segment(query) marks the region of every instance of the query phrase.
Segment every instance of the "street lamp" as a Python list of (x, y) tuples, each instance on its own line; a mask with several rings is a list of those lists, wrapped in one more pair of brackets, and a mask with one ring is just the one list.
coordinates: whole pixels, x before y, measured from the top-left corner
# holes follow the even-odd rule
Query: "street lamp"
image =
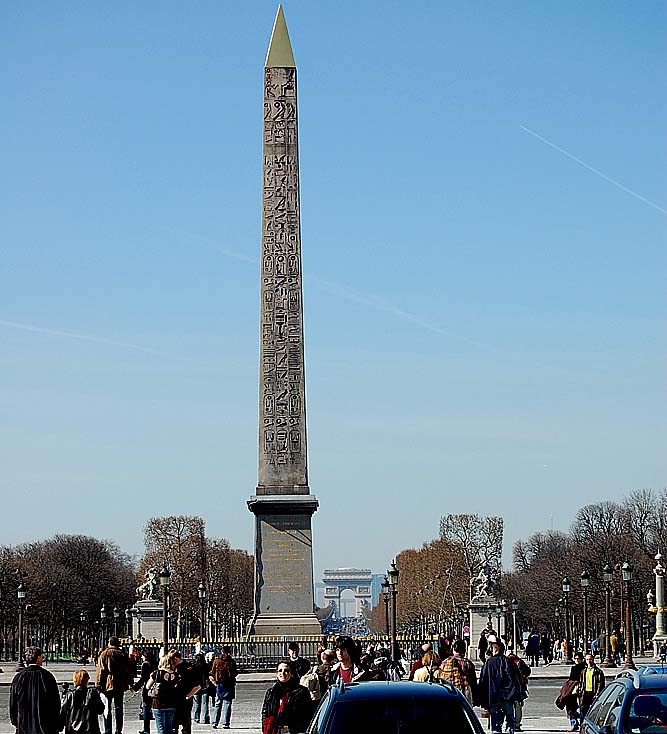
[(571, 635), (570, 628), (569, 601), (569, 594), (571, 590), (571, 587), (569, 579), (566, 574), (562, 580), (562, 587), (564, 603), (565, 623), (566, 656), (566, 658), (563, 663), (568, 665), (572, 665), (574, 661), (572, 659), (572, 650), (570, 642)]
[(132, 611), (130, 608), (125, 608), (125, 617), (127, 637), (131, 639), (133, 635), (131, 619)]
[(104, 647), (104, 640), (106, 633), (106, 621), (108, 617), (108, 612), (104, 603), (100, 611), (100, 619), (101, 623), (100, 632), (100, 648)]
[(393, 560), (387, 572), (390, 590), (391, 604), (391, 623), (390, 632), (391, 656), (394, 663), (398, 663), (399, 657), (396, 638), (397, 634), (397, 587), (399, 572)]
[(555, 608), (554, 612), (556, 627), (556, 635), (559, 639), (561, 633), (560, 622), (561, 610), (558, 604)]
[(19, 639), (18, 660), (16, 670), (19, 671), (25, 667), (24, 658), (24, 618), (25, 600), (27, 593), (24, 585), (21, 581), (17, 589), (17, 595), (19, 611)]
[(517, 655), (519, 654), (518, 649), (519, 651), (517, 637), (516, 614), (519, 608), (519, 604), (516, 598), (513, 598), (511, 602), (512, 618), (513, 629), (512, 636), (513, 646), (515, 654)]
[(383, 595), (383, 599), (385, 608), (385, 632), (388, 639), (390, 634), (389, 610), (390, 596), (390, 587), (388, 577), (385, 575), (384, 579), (381, 585)]
[(164, 654), (166, 655), (168, 651), (169, 625), (168, 611), (170, 572), (166, 562), (159, 574), (159, 583), (163, 590), (163, 646)]
[(611, 584), (613, 577), (613, 568), (607, 563), (603, 569), (603, 579), (605, 587), (605, 657), (602, 666), (606, 668), (615, 668), (616, 664), (612, 656), (612, 652), (610, 639), (611, 635)]
[(590, 575), (587, 570), (583, 570), (580, 575), (580, 581), (583, 597), (583, 651), (585, 655), (588, 651), (588, 621), (587, 598), (588, 588), (590, 584)]
[(137, 624), (137, 640), (141, 640), (142, 637), (141, 630), (142, 612), (141, 609), (136, 606), (131, 609), (131, 614), (135, 617)]
[(496, 611), (497, 627), (497, 631), (499, 642), (502, 636), (501, 627), (501, 619), (504, 613), (505, 607), (505, 601), (502, 599), (500, 599), (497, 604), (495, 611)]
[(118, 628), (121, 611), (120, 610), (116, 605), (113, 610), (114, 628), (114, 636), (118, 637)]
[(633, 574), (633, 567), (625, 560), (621, 568), (622, 579), (626, 586), (625, 613), (626, 641), (626, 661), (623, 669), (636, 669), (632, 656), (633, 648), (633, 635), (631, 613), (631, 585)]
[(204, 641), (205, 633), (205, 611), (206, 589), (202, 580), (198, 587), (198, 596), (200, 604), (200, 645), (203, 645)]

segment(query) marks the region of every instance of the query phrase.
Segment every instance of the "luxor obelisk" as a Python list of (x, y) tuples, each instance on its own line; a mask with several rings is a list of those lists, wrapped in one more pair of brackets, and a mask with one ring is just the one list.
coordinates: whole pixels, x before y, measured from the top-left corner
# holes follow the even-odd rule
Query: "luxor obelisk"
[(308, 486), (302, 289), (296, 69), (282, 7), (279, 6), (266, 60), (264, 78), (263, 174), (260, 345), (259, 424), (259, 467), (256, 494), (248, 500), (248, 506), (255, 516), (255, 612), (248, 631), (258, 635), (292, 635), (320, 634), (321, 627), (314, 612), (311, 519), (319, 504)]

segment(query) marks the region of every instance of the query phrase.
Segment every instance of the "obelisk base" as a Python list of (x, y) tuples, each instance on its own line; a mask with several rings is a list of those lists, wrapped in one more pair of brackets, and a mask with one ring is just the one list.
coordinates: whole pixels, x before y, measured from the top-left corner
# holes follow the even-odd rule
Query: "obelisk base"
[(258, 495), (248, 499), (248, 507), (256, 516), (255, 539), (255, 614), (248, 627), (248, 634), (290, 636), (321, 635), (321, 625), (314, 612), (311, 519), (319, 504), (316, 497), (308, 494), (292, 495)]

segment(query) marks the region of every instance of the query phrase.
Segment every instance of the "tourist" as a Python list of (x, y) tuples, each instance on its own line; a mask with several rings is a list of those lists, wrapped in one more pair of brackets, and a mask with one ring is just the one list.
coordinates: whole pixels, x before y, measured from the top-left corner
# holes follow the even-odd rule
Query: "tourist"
[(288, 651), (290, 663), (293, 668), (294, 675), (299, 679), (309, 671), (311, 667), (310, 661), (300, 656), (300, 649), (298, 643), (291, 641), (288, 646)]
[(320, 655), (320, 665), (317, 666), (316, 671), (319, 677), (321, 694), (324, 695), (324, 694), (331, 684), (332, 676), (332, 668), (336, 660), (336, 652), (332, 649), (329, 648), (322, 651)]
[(417, 670), (419, 670), (423, 665), (422, 661), (425, 654), (433, 650), (432, 643), (423, 643), (419, 651), (413, 651), (412, 656), (413, 661), (409, 668), (408, 680), (414, 680), (414, 676)]
[(151, 709), (151, 701), (146, 689), (146, 686), (155, 667), (150, 653), (145, 649), (141, 654), (142, 663), (139, 678), (133, 686), (133, 691), (142, 691), (142, 703), (140, 709), (140, 717), (143, 722), (143, 728), (140, 734), (150, 734), (150, 722), (152, 718)]
[(603, 672), (595, 663), (593, 655), (589, 653), (586, 656), (586, 666), (581, 670), (579, 681), (579, 691), (580, 717), (582, 722), (594, 698), (605, 687), (605, 677)]
[(432, 650), (427, 652), (422, 656), (420, 668), (416, 669), (413, 676), (413, 680), (417, 682), (432, 682), (434, 669), (437, 670), (440, 664), (440, 657)]
[(123, 698), (125, 691), (132, 687), (134, 679), (134, 664), (120, 647), (119, 637), (114, 636), (109, 638), (107, 647), (99, 655), (97, 665), (96, 686), (98, 690), (105, 694), (108, 700), (108, 710), (105, 720), (105, 734), (112, 734), (112, 712), (115, 719), (115, 734), (121, 734), (123, 727)]
[(213, 717), (212, 728), (217, 729), (222, 715), (223, 728), (230, 729), (232, 706), (236, 690), (237, 666), (231, 655), (231, 647), (223, 647), (220, 655), (215, 658), (211, 667), (210, 680), (216, 685), (216, 699)]
[(521, 731), (521, 725), (524, 700), (528, 697), (528, 679), (531, 673), (531, 668), (513, 652), (513, 650), (508, 648), (506, 656), (517, 668), (519, 674), (519, 678), (521, 686), (521, 699), (514, 702), (515, 729), (516, 733)]
[(59, 730), (59, 718), (61, 703), (58, 685), (53, 675), (42, 667), (44, 660), (42, 650), (37, 647), (28, 647), (25, 652), (26, 667), (16, 673), (12, 681), (9, 694), (10, 723), (16, 728), (17, 734), (57, 734)]
[(65, 734), (100, 734), (99, 717), (104, 711), (105, 704), (97, 688), (87, 687), (90, 679), (86, 670), (82, 669), (75, 672), (73, 676), (74, 688), (68, 690), (63, 699), (60, 717), (60, 728), (64, 730)]
[(491, 655), (484, 664), (480, 673), (478, 695), (480, 705), (489, 711), (492, 733), (498, 734), (502, 732), (503, 721), (506, 721), (506, 731), (513, 734), (515, 730), (514, 702), (521, 699), (522, 693), (518, 669), (504, 654), (504, 645), (500, 640), (491, 644)]
[(209, 709), (209, 686), (213, 686), (209, 679), (211, 667), (206, 660), (206, 656), (202, 653), (197, 653), (194, 658), (194, 676), (200, 686), (199, 690), (195, 693), (194, 697), (193, 720), (198, 723), (210, 724)]
[(336, 640), (336, 654), (338, 661), (331, 669), (331, 685), (336, 685), (340, 679), (346, 684), (353, 682), (364, 681), (370, 680), (370, 674), (360, 666), (360, 651), (356, 642), (350, 636), (339, 636)]
[(441, 680), (447, 680), (460, 690), (471, 704), (475, 705), (477, 701), (477, 678), (474, 663), (465, 656), (466, 648), (465, 640), (457, 639), (453, 645), (453, 655), (444, 660), (436, 677)]
[(156, 725), (157, 734), (174, 734), (173, 726), (179, 694), (177, 689), (178, 677), (173, 658), (173, 650), (160, 659), (157, 670), (152, 673), (147, 684), (147, 690), (151, 700), (152, 711)]
[(294, 674), (290, 660), (281, 660), (278, 664), (276, 672), (277, 681), (266, 692), (262, 707), (262, 734), (277, 734), (286, 730), (293, 734), (305, 731), (311, 717), (314, 707), (307, 689), (300, 685)]
[(580, 725), (578, 691), (580, 677), (582, 672), (586, 667), (582, 652), (577, 652), (574, 657), (575, 663), (570, 669), (568, 678), (562, 686), (558, 697), (556, 700), (556, 706), (561, 709), (565, 709), (569, 719), (570, 727), (568, 731), (573, 732), (578, 731)]
[(189, 661), (183, 659), (181, 653), (175, 650), (170, 650), (172, 659), (177, 675), (177, 700), (173, 728), (175, 734), (181, 729), (183, 734), (191, 734), (192, 726), (192, 714), (194, 695), (199, 691), (201, 687), (193, 666)]

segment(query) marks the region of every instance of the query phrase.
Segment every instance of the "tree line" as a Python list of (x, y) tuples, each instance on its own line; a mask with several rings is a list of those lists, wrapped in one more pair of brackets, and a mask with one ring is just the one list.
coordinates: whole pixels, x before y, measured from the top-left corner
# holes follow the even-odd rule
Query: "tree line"
[[(75, 652), (97, 645), (110, 633), (129, 634), (131, 611), (137, 600), (136, 589), (144, 580), (145, 571), (152, 566), (159, 569), (166, 563), (170, 569), (170, 614), (172, 633), (175, 637), (196, 637), (200, 631), (201, 602), (198, 591), (200, 583), (205, 590), (204, 616), (208, 639), (241, 633), (253, 609), (253, 558), (243, 550), (233, 549), (226, 539), (206, 537), (204, 520), (198, 517), (172, 516), (149, 519), (144, 534), (145, 552), (139, 560), (123, 552), (116, 543), (83, 535), (58, 534), (48, 539), (11, 546), (0, 546), (0, 657), (15, 657), (17, 653), (20, 604), (24, 622), (24, 641), (38, 644), (55, 654)], [(25, 592), (25, 599), (19, 600), (19, 584)]]

